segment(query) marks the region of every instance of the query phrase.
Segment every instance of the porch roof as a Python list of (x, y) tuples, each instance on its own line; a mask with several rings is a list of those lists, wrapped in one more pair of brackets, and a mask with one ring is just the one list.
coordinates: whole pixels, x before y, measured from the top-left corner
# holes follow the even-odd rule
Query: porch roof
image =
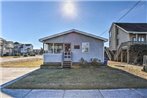
[(80, 34), (94, 38), (101, 40), (105, 42), (109, 41), (105, 38), (98, 36), (85, 32), (74, 29), (72, 29), (70, 30), (56, 34), (49, 36), (39, 39), (40, 42), (42, 42), (48, 39), (49, 39), (63, 35), (68, 34), (73, 32), (76, 33)]

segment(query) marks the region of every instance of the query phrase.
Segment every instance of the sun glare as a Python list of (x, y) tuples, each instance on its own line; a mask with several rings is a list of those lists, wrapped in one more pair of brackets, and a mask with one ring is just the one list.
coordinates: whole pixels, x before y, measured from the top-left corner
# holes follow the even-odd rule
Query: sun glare
[(76, 15), (76, 8), (74, 3), (73, 0), (68, 0), (64, 2), (63, 8), (63, 12), (66, 16), (75, 17)]

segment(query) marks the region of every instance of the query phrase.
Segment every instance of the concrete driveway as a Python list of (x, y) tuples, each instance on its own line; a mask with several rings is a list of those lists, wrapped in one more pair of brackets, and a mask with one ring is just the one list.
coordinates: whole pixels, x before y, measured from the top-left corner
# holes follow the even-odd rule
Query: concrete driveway
[[(112, 89), (106, 90), (108, 89), (103, 90), (99, 89), (89, 90), (61, 90), (43, 89), (6, 89), (2, 88), (1, 90), (2, 90), (1, 94), (1, 98), (9, 98), (13, 97), (18, 98), (147, 98), (147, 89), (132, 89)], [(17, 81), (16, 77), (17, 78), (34, 70), (38, 68), (0, 68), (1, 70), (1, 76), (2, 76), (1, 80), (1, 84), (8, 83), (10, 83), (7, 81), (15, 80)]]
[[(1, 75), (0, 80), (0, 85), (6, 84), (13, 80), (15, 80), (17, 78), (22, 76), (35, 70), (39, 68), (38, 67), (28, 68), (6, 68), (0, 67), (0, 77)], [(9, 98), (8, 95), (5, 94), (1, 92), (0, 95), (1, 97), (0, 98), (7, 98), (8, 97)]]

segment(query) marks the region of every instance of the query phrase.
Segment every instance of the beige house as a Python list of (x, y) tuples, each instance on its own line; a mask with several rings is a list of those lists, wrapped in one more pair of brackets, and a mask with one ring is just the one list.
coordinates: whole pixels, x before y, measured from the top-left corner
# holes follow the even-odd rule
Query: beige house
[[(145, 55), (147, 52), (147, 23), (113, 23), (109, 31), (109, 49), (111, 53), (109, 53), (114, 55), (111, 55), (111, 58), (118, 61), (122, 61), (129, 62), (127, 63), (133, 62), (132, 59), (137, 60), (140, 52), (141, 53), (143, 54), (141, 55)], [(136, 47), (134, 46), (142, 48), (141, 49), (141, 50), (137, 48), (136, 49), (136, 54), (134, 51), (132, 47)], [(134, 55), (130, 53), (133, 52), (134, 52)], [(133, 56), (134, 56), (134, 58), (130, 57)]]

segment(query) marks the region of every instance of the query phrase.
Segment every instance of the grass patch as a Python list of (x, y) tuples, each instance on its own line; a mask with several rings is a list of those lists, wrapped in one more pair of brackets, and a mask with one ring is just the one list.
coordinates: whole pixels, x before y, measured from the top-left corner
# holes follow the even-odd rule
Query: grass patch
[(12, 61), (4, 62), (1, 63), (1, 67), (39, 67), (43, 62), (43, 60), (39, 58), (37, 58), (33, 59), (21, 60), (14, 61), (16, 60)]
[(120, 88), (142, 88), (147, 87), (147, 80), (143, 79), (120, 70), (106, 66), (101, 66), (97, 67), (81, 68), (61, 69), (39, 69), (33, 72), (29, 75), (22, 79), (17, 81), (14, 83), (6, 87), (6, 88), (17, 89), (101, 89)]

